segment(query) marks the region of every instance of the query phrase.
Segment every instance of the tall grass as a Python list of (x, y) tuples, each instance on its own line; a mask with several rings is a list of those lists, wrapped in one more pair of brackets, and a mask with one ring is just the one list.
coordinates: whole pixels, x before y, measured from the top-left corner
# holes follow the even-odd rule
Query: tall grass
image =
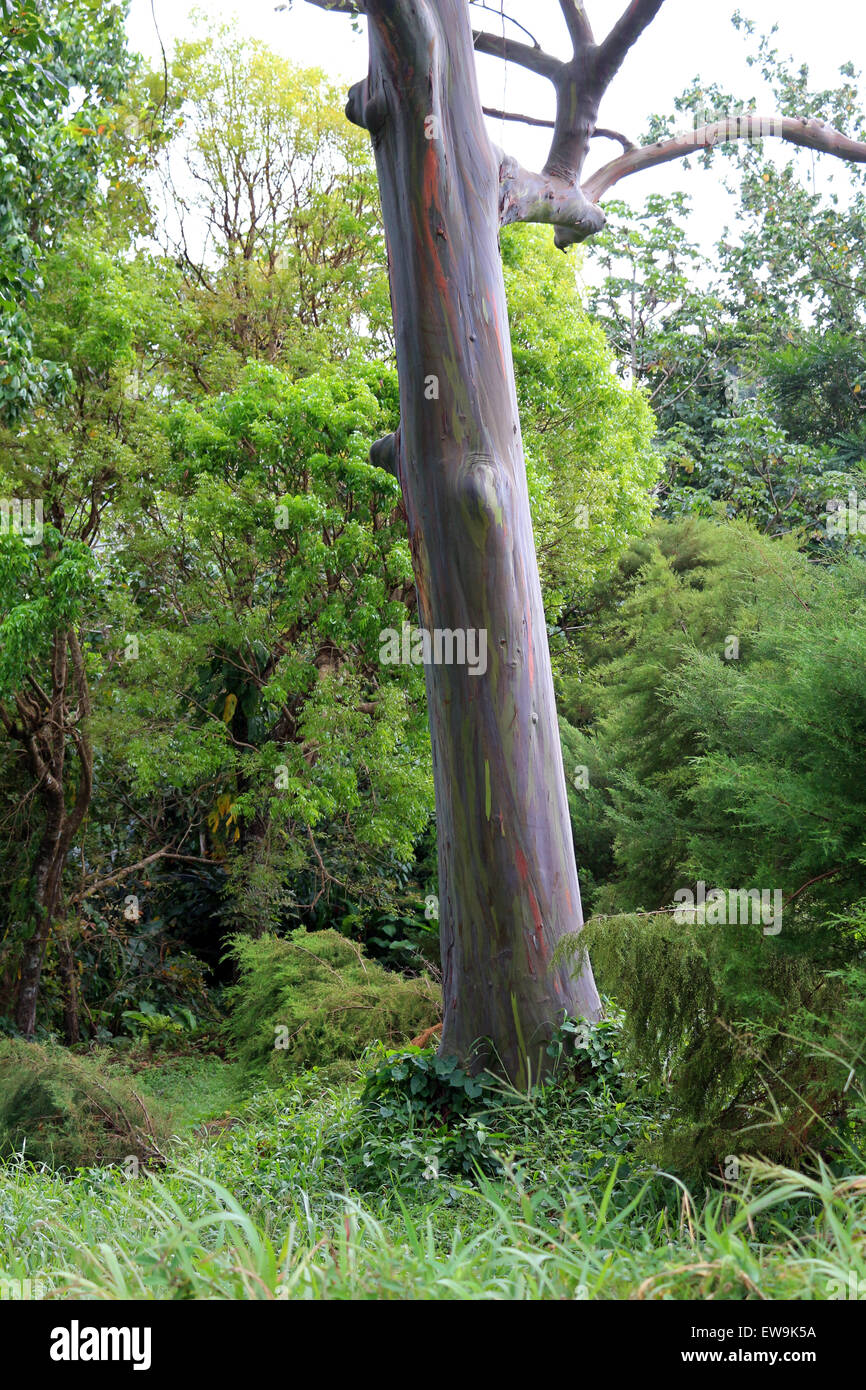
[[(91, 1169), (64, 1176), (19, 1162), (0, 1170), (0, 1276), (44, 1281), (49, 1296), (88, 1299), (823, 1299), (866, 1287), (866, 1175), (839, 1179), (818, 1161), (810, 1175), (754, 1162), (744, 1164), (738, 1189), (691, 1194), (672, 1174), (637, 1174), (616, 1160), (603, 1175), (583, 1176), (562, 1163), (562, 1146), (550, 1149), (545, 1170), (506, 1155), (502, 1180), (416, 1184), (403, 1190), (386, 1182), (363, 1195), (351, 1187), (350, 1134), (357, 1092), (315, 1082), (257, 1098), (236, 1128), (179, 1141), (167, 1171), (129, 1179), (117, 1168)], [(537, 1143), (544, 1146), (544, 1117), (537, 1117)]]

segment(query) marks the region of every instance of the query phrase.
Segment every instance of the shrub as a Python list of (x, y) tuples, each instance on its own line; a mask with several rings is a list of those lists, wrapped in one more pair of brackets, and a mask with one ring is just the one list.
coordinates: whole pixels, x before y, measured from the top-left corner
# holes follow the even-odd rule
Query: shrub
[[(790, 1165), (815, 1147), (833, 1161), (863, 1072), (865, 1014), (859, 1005), (864, 933), (857, 906), (866, 900), (864, 778), (855, 755), (866, 734), (866, 564), (855, 556), (824, 567), (809, 563), (792, 540), (771, 540), (744, 524), (725, 526), (692, 520), (657, 527), (649, 540), (634, 547), (583, 644), (591, 680), (575, 684), (567, 711), (585, 727), (563, 736), (568, 760), (591, 769), (592, 795), (572, 799), (578, 857), (592, 869), (592, 915), (581, 937), (565, 939), (563, 951), (588, 949), (598, 982), (625, 1007), (626, 1064), (665, 1084), (670, 1103), (669, 1142), (659, 1161), (691, 1175), (745, 1151)], [(759, 886), (781, 896), (784, 917), (770, 933), (738, 914), (682, 923), (673, 909), (683, 890), (700, 882), (726, 896)]]
[(605, 997), (605, 1017), (596, 1023), (583, 1019), (564, 1019), (547, 1048), (548, 1055), (554, 1058), (558, 1069), (564, 1065), (575, 1068), (578, 1076), (588, 1090), (594, 1092), (605, 1088), (618, 1092), (622, 1087), (623, 1065), (620, 1053), (623, 1046), (624, 1013)]
[(360, 1188), (380, 1180), (416, 1188), (418, 1180), (498, 1177), (508, 1170), (515, 1154), (531, 1154), (546, 1169), (554, 1149), (558, 1158), (595, 1176), (602, 1166), (609, 1168), (609, 1156), (631, 1152), (653, 1126), (645, 1102), (624, 1072), (619, 1055), (623, 1024), (622, 1012), (606, 1000), (606, 1018), (597, 1024), (566, 1019), (547, 1048), (556, 1062), (555, 1072), (527, 1092), (519, 1092), (491, 1074), (470, 1075), (453, 1056), (439, 1057), (430, 1050), (413, 1047), (385, 1054), (364, 1080), (356, 1143), (363, 1171), (354, 1177)]
[[(749, 938), (739, 926), (678, 925), (670, 913), (591, 918), (576, 942), (569, 941), (559, 953), (578, 967), (587, 951), (602, 989), (615, 989), (623, 1004), (622, 1053), (626, 1065), (646, 1073), (650, 1085), (667, 1098), (668, 1114), (652, 1156), (661, 1165), (691, 1178), (726, 1164), (729, 1155), (749, 1153), (776, 1160), (803, 1160), (804, 1149), (817, 1148), (828, 1157), (839, 1152), (839, 1126), (846, 1108), (845, 1081), (858, 1070), (839, 1059), (855, 1049), (840, 1042), (838, 1025), (843, 998), (840, 983), (802, 957), (785, 954), (773, 942), (751, 955)], [(821, 1007), (817, 1014), (808, 1009), (811, 1000)], [(748, 1004), (754, 1016), (743, 1019)]]
[(171, 1132), (168, 1112), (150, 1098), (146, 1104), (129, 1080), (110, 1075), (96, 1058), (78, 1055), (56, 1046), (5, 1040), (0, 1044), (0, 1159), (20, 1154), (27, 1160), (52, 1167), (74, 1168), (122, 1162), (132, 1157), (151, 1166), (162, 1163), (162, 1150)]
[(358, 1134), (361, 1162), (368, 1181), (397, 1178), (401, 1183), (472, 1175), (479, 1171), (493, 1177), (503, 1169), (494, 1147), (504, 1136), (494, 1130), (492, 1107), (502, 1107), (503, 1093), (485, 1076), (472, 1076), (459, 1066), (455, 1057), (439, 1057), (430, 1050), (411, 1048), (386, 1054), (366, 1079), (362, 1095), (361, 1125)]
[(283, 938), (267, 934), (255, 940), (242, 936), (234, 937), (229, 954), (239, 968), (239, 982), (228, 991), (231, 1013), (228, 1030), (234, 1054), (247, 1069), (277, 1075), (359, 1057), (371, 1041), (381, 1041), (393, 1047), (406, 1042), (439, 1017), (438, 989), (428, 977), (405, 978), (364, 957), (360, 948), (331, 929), (313, 933), (300, 929)]

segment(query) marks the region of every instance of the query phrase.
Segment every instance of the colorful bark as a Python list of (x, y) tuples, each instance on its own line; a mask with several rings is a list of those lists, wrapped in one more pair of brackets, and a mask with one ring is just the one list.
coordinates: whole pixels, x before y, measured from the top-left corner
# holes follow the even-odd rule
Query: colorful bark
[(601, 1007), (589, 967), (577, 979), (550, 962), (557, 941), (582, 923), (545, 621), (533, 537), (515, 389), (499, 246), (500, 161), (486, 133), (476, 86), (473, 45), (465, 0), (442, 0), (434, 7), (369, 3), (371, 58), (370, 78), (354, 92), (353, 112), (373, 134), (387, 240), (401, 392), (401, 427), (395, 442), (396, 469), (404, 494), (422, 623), (428, 629), (487, 630), (488, 666), (483, 677), (457, 665), (428, 665), (427, 686), (434, 762), (439, 846), (440, 918), (445, 1004), (442, 1051), (481, 1063), (495, 1059), (518, 1084), (544, 1067), (546, 1042), (564, 1014), (598, 1018)]

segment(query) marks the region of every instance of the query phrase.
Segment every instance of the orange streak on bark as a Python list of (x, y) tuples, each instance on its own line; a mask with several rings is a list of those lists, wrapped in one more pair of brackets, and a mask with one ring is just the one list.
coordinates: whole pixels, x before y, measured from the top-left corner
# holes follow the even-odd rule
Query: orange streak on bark
[(530, 906), (536, 930), (536, 937), (542, 954), (544, 954), (543, 945), (543, 941), (541, 938), (543, 923), (543, 919), (537, 901), (533, 892), (530, 887), (529, 892), (529, 898)]
[(504, 364), (506, 360), (499, 320), (495, 304), (491, 305), (493, 312), (493, 322), (494, 330), (501, 358)]
[[(439, 177), (439, 166), (434, 142), (429, 140), (424, 162), (423, 187), (423, 198), (425, 210), (429, 213), (441, 213), (437, 196)], [(449, 304), (449, 285), (447, 276), (443, 272), (429, 219), (423, 229), (423, 234), (431, 260), (436, 285), (444, 303)]]

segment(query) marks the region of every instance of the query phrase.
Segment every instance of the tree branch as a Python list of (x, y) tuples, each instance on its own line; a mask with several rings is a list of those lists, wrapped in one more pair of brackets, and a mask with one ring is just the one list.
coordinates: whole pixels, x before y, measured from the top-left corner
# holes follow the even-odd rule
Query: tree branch
[(371, 464), (391, 474), (399, 480), (399, 443), (397, 434), (391, 433), (376, 441), (370, 448), (369, 455)]
[(494, 35), (481, 31), (473, 31), (473, 42), (476, 52), (515, 63), (553, 82), (563, 66), (561, 61), (538, 48), (508, 39), (501, 35)]
[(520, 113), (507, 112), (499, 109), (485, 106), (481, 108), (486, 116), (502, 120), (524, 123), (528, 125), (553, 129), (555, 124), (553, 120), (528, 116)]
[(598, 116), (599, 102), (604, 89), (599, 83), (597, 72), (597, 51), (593, 46), (576, 50), (574, 57), (560, 68), (555, 81), (556, 99), (556, 114), (553, 137), (543, 173), (578, 183), (587, 156)]
[(554, 175), (534, 173), (523, 168), (516, 159), (500, 152), (500, 225), (505, 226), (515, 222), (532, 222), (556, 225), (556, 245), (563, 249), (600, 231), (605, 223), (604, 213), (591, 202), (578, 184)]
[(534, 36), (529, 30), (510, 15), (505, 14), (503, 10), (498, 10), (480, 0), (469, 0), (469, 3), (476, 8), (492, 13), (502, 20), (511, 24), (527, 36), (531, 41), (532, 46), (539, 48), (540, 46)]
[(626, 151), (635, 148), (634, 142), (623, 134), (615, 130), (607, 128), (596, 127), (593, 133), (593, 138), (603, 138), (615, 141), (621, 144)]
[(628, 8), (599, 47), (596, 56), (596, 72), (602, 91), (608, 86), (630, 50), (644, 31), (652, 23), (665, 0), (633, 0)]
[(729, 141), (775, 137), (805, 148), (809, 148), (857, 163), (866, 163), (866, 143), (853, 140), (816, 118), (767, 117), (751, 114), (728, 118), (678, 136), (646, 146), (634, 147), (596, 171), (583, 185), (583, 191), (590, 203), (597, 203), (605, 192), (624, 177)]
[(323, 10), (345, 13), (352, 15), (364, 12), (363, 0), (360, 0), (356, 3), (352, 3), (352, 0), (307, 0), (307, 2)]
[(593, 31), (584, 7), (582, 0), (558, 0), (575, 50), (594, 43)]
[(111, 886), (132, 874), (158, 861), (166, 859), (206, 867), (214, 867), (214, 861), (198, 857), (180, 854), (164, 848), (153, 853), (141, 860), (96, 882), (73, 896), (71, 901), (80, 902), (107, 887)]

